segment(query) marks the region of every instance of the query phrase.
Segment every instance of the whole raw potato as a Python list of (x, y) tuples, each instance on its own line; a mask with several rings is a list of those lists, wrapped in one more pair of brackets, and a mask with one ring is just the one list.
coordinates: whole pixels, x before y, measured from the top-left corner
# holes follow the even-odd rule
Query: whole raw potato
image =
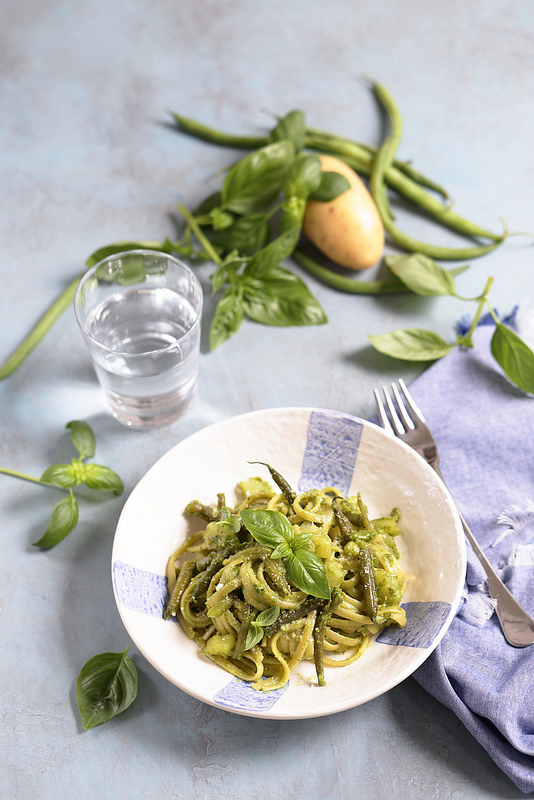
[(322, 172), (336, 172), (346, 177), (350, 184), (350, 188), (330, 202), (308, 201), (303, 223), (303, 231), (313, 244), (326, 256), (338, 265), (355, 270), (362, 270), (373, 266), (381, 257), (384, 247), (384, 227), (371, 195), (357, 174), (347, 165), (336, 157), (320, 156)]

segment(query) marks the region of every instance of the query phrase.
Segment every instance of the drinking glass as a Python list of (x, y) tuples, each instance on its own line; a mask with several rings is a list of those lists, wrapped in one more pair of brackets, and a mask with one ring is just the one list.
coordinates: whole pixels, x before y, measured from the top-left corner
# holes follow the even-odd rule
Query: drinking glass
[(116, 254), (104, 259), (86, 272), (79, 283), (74, 300), (76, 318), (88, 349), (99, 381), (107, 397), (113, 416), (120, 422), (130, 427), (145, 428), (168, 424), (178, 417), (193, 394), (197, 381), (199, 355), (200, 325), (203, 297), (201, 285), (189, 267), (171, 255), (147, 250), (137, 250)]

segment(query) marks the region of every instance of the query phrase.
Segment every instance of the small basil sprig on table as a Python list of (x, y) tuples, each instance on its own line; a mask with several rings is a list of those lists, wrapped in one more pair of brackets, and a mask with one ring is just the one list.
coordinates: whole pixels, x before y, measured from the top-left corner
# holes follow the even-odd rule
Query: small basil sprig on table
[(445, 270), (428, 256), (417, 254), (396, 256), (387, 256), (385, 262), (395, 275), (413, 292), (422, 296), (438, 296), (449, 295), (459, 299), (477, 302), (477, 309), (468, 331), (451, 343), (435, 332), (417, 328), (400, 329), (389, 333), (367, 336), (374, 348), (380, 352), (393, 358), (417, 362), (428, 362), (440, 359), (457, 346), (470, 348), (474, 346), (473, 335), (486, 305), (496, 325), (491, 341), (491, 353), (511, 381), (522, 390), (528, 393), (534, 393), (534, 353), (520, 337), (500, 320), (489, 300), (489, 294), (494, 278), (489, 278), (481, 295), (473, 298), (463, 298), (457, 292), (452, 271)]
[(241, 518), (245, 526), (255, 540), (264, 545), (273, 549), (271, 558), (282, 558), (289, 580), (299, 589), (309, 595), (320, 598), (330, 599), (330, 589), (324, 564), (317, 554), (307, 547), (312, 532), (306, 532), (295, 535), (292, 527), (287, 518), (280, 511), (257, 509), (246, 509), (241, 512)]
[(78, 485), (85, 484), (92, 489), (120, 495), (124, 489), (123, 481), (117, 473), (108, 467), (93, 463), (82, 463), (95, 454), (96, 442), (92, 429), (85, 421), (70, 421), (65, 427), (70, 430), (71, 441), (78, 453), (78, 457), (74, 457), (70, 464), (62, 463), (49, 466), (39, 478), (6, 468), (0, 468), (1, 473), (46, 486), (67, 490), (68, 496), (57, 502), (54, 506), (45, 534), (33, 545), (42, 549), (51, 548), (64, 539), (76, 527), (79, 517), (79, 506), (72, 487)]
[(108, 721), (126, 710), (133, 702), (137, 696), (138, 686), (137, 670), (133, 661), (128, 655), (128, 647), (121, 653), (104, 653), (94, 656), (82, 667), (75, 685), (76, 700), (84, 729), (88, 729)]

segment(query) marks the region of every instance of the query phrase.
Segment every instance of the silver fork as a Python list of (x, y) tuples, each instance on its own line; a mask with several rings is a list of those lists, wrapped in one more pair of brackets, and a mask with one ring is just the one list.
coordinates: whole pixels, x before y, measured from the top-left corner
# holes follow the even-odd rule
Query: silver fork
[[(403, 380), (399, 379), (398, 384), (394, 382), (390, 386), (393, 398), (386, 387), (382, 387), (384, 402), (378, 390), (374, 390), (380, 421), (385, 430), (404, 441), (423, 457), (443, 480), (439, 467), (438, 448), (422, 413), (411, 396)], [(534, 621), (517, 602), (494, 570), (460, 512), (459, 515), (466, 536), (473, 550), (477, 556), (486, 574), (489, 593), (496, 602), (496, 612), (506, 639), (514, 647), (525, 647), (534, 643)]]

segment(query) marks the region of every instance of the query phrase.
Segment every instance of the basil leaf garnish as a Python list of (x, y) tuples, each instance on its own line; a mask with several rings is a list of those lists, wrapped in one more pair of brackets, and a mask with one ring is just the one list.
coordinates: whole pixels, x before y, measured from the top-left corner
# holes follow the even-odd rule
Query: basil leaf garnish
[(331, 596), (325, 566), (321, 559), (312, 551), (300, 545), (302, 541), (302, 535), (294, 536), (293, 529), (287, 518), (280, 512), (271, 510), (255, 509), (246, 509), (241, 512), (241, 519), (253, 537), (261, 544), (273, 548), (272, 557), (282, 557), (288, 577), (295, 587), (308, 594), (317, 597), (327, 599)]
[(289, 578), (295, 586), (310, 595), (320, 598), (330, 599), (330, 589), (324, 564), (317, 554), (305, 548), (299, 548), (284, 560), (284, 564)]
[(137, 671), (134, 663), (128, 655), (128, 647), (121, 653), (102, 653), (91, 658), (83, 667), (77, 679), (75, 689), (77, 703), (84, 730), (106, 722), (124, 711), (130, 706), (137, 696), (138, 682)]
[(287, 518), (280, 511), (257, 509), (245, 509), (240, 512), (241, 518), (246, 527), (256, 541), (263, 545), (270, 547), (275, 548), (280, 544), (289, 543), (293, 537), (293, 529)]

